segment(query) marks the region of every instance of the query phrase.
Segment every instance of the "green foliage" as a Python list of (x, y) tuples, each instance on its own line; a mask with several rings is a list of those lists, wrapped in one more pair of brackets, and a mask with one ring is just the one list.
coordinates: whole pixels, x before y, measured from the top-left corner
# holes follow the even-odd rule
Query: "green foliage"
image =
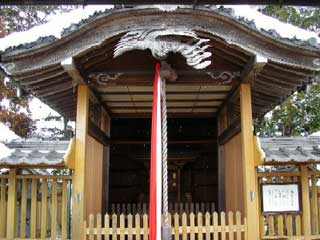
[(271, 112), (271, 116), (266, 117), (260, 122), (256, 122), (256, 129), (257, 133), (261, 136), (273, 136), (277, 135), (286, 136), (292, 136), (307, 135), (320, 130), (320, 84), (310, 86), (310, 90), (296, 93), (290, 97), (280, 106)]
[[(308, 92), (298, 92), (292, 96), (280, 106), (271, 112), (271, 116), (265, 117), (262, 121), (256, 122), (256, 132), (262, 136), (276, 136), (274, 135), (288, 136), (307, 135), (320, 130), (320, 85), (313, 85)], [(286, 6), (282, 7), (276, 6), (267, 6), (259, 10), (267, 15), (277, 18), (282, 21), (286, 22), (311, 31), (320, 31), (320, 8), (314, 8), (299, 7)]]
[(264, 8), (260, 9), (261, 12), (267, 15), (277, 18), (282, 21), (285, 22), (292, 24), (305, 29), (313, 31), (319, 31), (320, 29), (320, 8), (299, 8), (291, 6), (285, 6), (281, 7), (273, 5), (274, 6), (267, 6)]

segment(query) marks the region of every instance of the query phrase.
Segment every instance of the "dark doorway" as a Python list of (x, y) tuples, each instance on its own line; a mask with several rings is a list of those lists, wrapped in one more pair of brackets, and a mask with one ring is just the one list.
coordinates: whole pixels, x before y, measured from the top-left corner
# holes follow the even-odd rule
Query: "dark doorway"
[[(216, 122), (215, 118), (172, 118), (168, 120), (168, 153), (169, 203), (214, 203), (217, 207), (218, 193), (218, 183), (216, 129)], [(149, 173), (150, 151), (150, 139), (151, 119), (125, 119), (121, 118), (112, 120), (112, 130), (111, 134), (112, 138), (110, 161), (109, 196), (109, 211), (111, 211), (111, 206), (117, 204), (129, 204), (148, 203), (149, 193)]]

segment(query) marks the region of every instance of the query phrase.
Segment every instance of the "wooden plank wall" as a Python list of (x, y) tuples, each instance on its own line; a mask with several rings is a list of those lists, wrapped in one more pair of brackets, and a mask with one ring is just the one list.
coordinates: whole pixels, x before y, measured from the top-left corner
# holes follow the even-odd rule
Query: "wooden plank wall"
[(86, 219), (88, 219), (89, 214), (96, 214), (102, 211), (102, 200), (101, 195), (102, 197), (103, 179), (103, 145), (101, 144), (90, 136), (88, 136), (86, 150), (86, 172), (87, 180), (85, 184), (86, 198), (86, 215), (87, 213)]
[(243, 176), (242, 165), (241, 134), (238, 134), (235, 136), (224, 145), (225, 174), (225, 211), (241, 211), (241, 213), (244, 213), (244, 201), (243, 197), (244, 195), (244, 191), (242, 182)]

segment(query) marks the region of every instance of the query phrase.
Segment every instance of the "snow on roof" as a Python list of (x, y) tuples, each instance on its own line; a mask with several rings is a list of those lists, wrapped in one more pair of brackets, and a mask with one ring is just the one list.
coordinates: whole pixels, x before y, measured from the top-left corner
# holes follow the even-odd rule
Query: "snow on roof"
[(295, 38), (306, 41), (311, 38), (315, 38), (319, 44), (320, 42), (320, 38), (316, 32), (309, 31), (278, 20), (278, 19), (265, 15), (258, 11), (258, 6), (242, 5), (237, 5), (235, 6), (227, 6), (232, 8), (234, 12), (235, 16), (245, 18), (249, 20), (253, 20), (255, 24), (258, 29), (273, 30), (280, 34), (281, 37), (286, 38)]
[[(319, 136), (320, 138), (320, 131), (319, 131), (312, 133), (311, 136)], [(320, 146), (320, 143), (319, 144)]]
[[(13, 131), (9, 129), (9, 127), (2, 123), (0, 123), (0, 133), (1, 131), (0, 138), (0, 142), (6, 142), (11, 141), (15, 139), (17, 139), (20, 137), (16, 135)], [(2, 151), (0, 147), (0, 152)]]
[[(63, 13), (50, 16), (47, 23), (33, 28), (24, 32), (13, 33), (4, 38), (0, 39), (0, 51), (26, 43), (34, 42), (41, 37), (53, 36), (57, 38), (61, 38), (63, 30), (80, 21), (88, 18), (96, 12), (99, 11), (103, 12), (107, 9), (112, 9), (113, 5), (93, 5), (73, 10), (68, 13)], [(317, 33), (305, 30), (290, 24), (284, 23), (274, 18), (265, 15), (259, 12), (257, 6), (241, 5), (242, 6), (236, 5), (232, 6), (228, 5), (227, 8), (232, 10), (235, 17), (249, 20), (254, 22), (258, 30), (274, 30), (284, 38), (295, 38), (306, 41), (310, 40), (310, 38), (320, 43), (320, 38)], [(177, 6), (171, 5), (169, 6), (165, 5), (148, 5), (148, 7), (154, 7), (164, 11), (173, 11), (182, 6), (176, 5)]]
[(265, 155), (265, 162), (289, 162), (293, 161), (300, 162), (315, 161), (320, 162), (320, 146), (319, 148), (320, 141), (320, 137), (310, 136), (302, 137), (287, 137), (265, 138), (260, 138), (260, 145)]
[(0, 144), (0, 149), (6, 147), (6, 155), (4, 152), (0, 152), (0, 165), (10, 166), (11, 165), (52, 165), (64, 164), (65, 159), (65, 155), (70, 151), (69, 147), (70, 141), (47, 141), (39, 139), (30, 139), (21, 139), (12, 141), (8, 143), (3, 147), (3, 143)]
[(107, 9), (113, 8), (113, 5), (100, 5), (96, 6), (87, 6), (73, 10), (67, 13), (62, 13), (48, 16), (48, 23), (36, 26), (26, 31), (22, 32), (16, 32), (9, 35), (5, 37), (0, 39), (0, 51), (4, 51), (5, 49), (23, 44), (32, 42), (36, 41), (39, 37), (54, 36), (60, 39), (63, 29), (67, 28), (72, 24), (77, 23), (84, 19), (86, 19), (91, 15), (98, 11), (103, 11)]
[(18, 136), (4, 124), (2, 123), (0, 123), (0, 133), (1, 131), (0, 138), (0, 159), (8, 156), (11, 155), (12, 151), (2, 142), (8, 142), (19, 138), (19, 136)]
[(7, 147), (4, 143), (0, 142), (0, 159), (5, 158), (9, 156), (10, 156), (13, 151), (13, 150)]

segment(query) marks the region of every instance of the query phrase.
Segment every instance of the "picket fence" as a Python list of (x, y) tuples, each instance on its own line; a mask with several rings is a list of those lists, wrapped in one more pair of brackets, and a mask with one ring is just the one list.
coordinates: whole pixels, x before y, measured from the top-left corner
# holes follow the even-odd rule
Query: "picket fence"
[[(174, 203), (170, 202), (168, 206), (169, 213), (173, 214), (177, 213), (182, 214), (184, 211), (187, 215), (192, 212), (196, 215), (200, 211), (203, 215), (207, 212), (212, 213), (215, 211), (215, 203), (213, 202), (186, 202)], [(149, 212), (149, 203), (111, 203), (109, 209), (108, 214), (118, 214), (116, 215), (124, 214), (126, 215), (131, 214), (133, 215), (138, 214), (142, 215)]]
[[(177, 240), (181, 239), (184, 240), (204, 240), (217, 239), (226, 240), (240, 240), (245, 239), (246, 233), (246, 220), (242, 217), (240, 212), (235, 213), (231, 212), (226, 213), (222, 212), (219, 215), (216, 211), (212, 214), (208, 212), (204, 214), (200, 212), (197, 214), (191, 213), (187, 215), (186, 213), (169, 215), (169, 223), (172, 227), (172, 239)], [(90, 214), (88, 223), (84, 221), (84, 235), (83, 239), (95, 240), (101, 240), (105, 236), (113, 240), (148, 240), (148, 214), (141, 215), (139, 214), (133, 215), (127, 215), (121, 214), (120, 216), (115, 214), (111, 215), (106, 214), (103, 220), (101, 213), (95, 216)]]
[[(292, 172), (261, 172), (257, 174), (258, 178), (258, 184), (269, 183), (301, 183), (304, 176), (306, 178), (307, 188), (305, 192), (308, 194), (307, 200), (302, 208), (302, 213), (285, 213), (265, 214), (261, 212), (261, 206), (259, 206), (260, 212), (260, 232), (262, 240), (271, 239), (301, 240), (320, 239), (320, 193), (318, 183), (320, 176), (320, 171), (307, 171), (305, 176), (302, 174), (300, 168)], [(310, 220), (310, 225), (307, 225), (305, 230), (302, 228), (304, 227), (303, 220), (303, 214), (306, 214), (307, 209), (309, 210), (307, 216)], [(263, 196), (259, 196), (260, 199)]]
[[(11, 179), (17, 184), (10, 184), (10, 177), (7, 175), (0, 175), (0, 239), (68, 239), (70, 234), (70, 223), (68, 217), (70, 213), (70, 197), (68, 184), (71, 184), (71, 176), (34, 175), (16, 175)], [(14, 222), (9, 220), (14, 218)], [(15, 215), (13, 218), (9, 215)], [(14, 199), (15, 203), (10, 200)]]

